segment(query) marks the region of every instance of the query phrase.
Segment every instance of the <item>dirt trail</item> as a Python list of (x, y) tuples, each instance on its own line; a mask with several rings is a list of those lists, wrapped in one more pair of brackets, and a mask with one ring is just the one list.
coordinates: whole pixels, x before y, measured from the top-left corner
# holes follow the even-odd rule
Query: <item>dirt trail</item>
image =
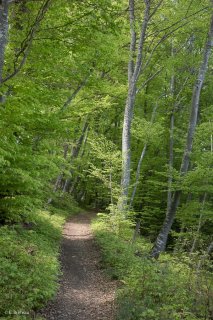
[(49, 304), (43, 311), (42, 314), (45, 319), (54, 320), (114, 320), (114, 305), (115, 283), (109, 280), (100, 269), (99, 262), (100, 258), (99, 253), (95, 245), (90, 228), (90, 222), (94, 214), (87, 214), (89, 213), (76, 216), (66, 223), (63, 234), (61, 260), (63, 275), (60, 282), (61, 282), (59, 291), (54, 301)]

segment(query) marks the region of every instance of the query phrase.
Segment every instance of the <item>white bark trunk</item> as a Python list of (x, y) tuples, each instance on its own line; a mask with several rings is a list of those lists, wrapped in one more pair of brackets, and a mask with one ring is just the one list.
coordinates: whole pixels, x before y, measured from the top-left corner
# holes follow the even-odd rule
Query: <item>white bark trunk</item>
[(7, 45), (8, 29), (8, 14), (9, 0), (3, 0), (1, 1), (0, 2), (0, 84), (1, 86), (3, 75), (4, 62), (6, 43)]
[(148, 24), (150, 13), (150, 0), (144, 0), (145, 4), (144, 18), (142, 23), (139, 40), (137, 58), (134, 66), (134, 56), (136, 49), (136, 37), (134, 23), (135, 25), (134, 6), (134, 0), (129, 0), (130, 20), (130, 31), (131, 35), (130, 52), (130, 57), (128, 67), (128, 94), (125, 108), (123, 125), (122, 142), (122, 166), (121, 189), (121, 195), (118, 202), (118, 207), (120, 211), (125, 211), (127, 205), (129, 185), (130, 183), (130, 177), (131, 155), (130, 151), (131, 147), (131, 127), (137, 87), (137, 81), (140, 74), (141, 67), (143, 59), (143, 52), (146, 32)]
[[(180, 170), (180, 175), (185, 175), (188, 171), (190, 159), (190, 155), (192, 150), (193, 143), (193, 139), (197, 123), (198, 113), (199, 109), (200, 95), (203, 84), (208, 67), (208, 64), (213, 44), (213, 12), (211, 16), (210, 26), (208, 34), (206, 43), (204, 48), (203, 57), (199, 70), (197, 78), (193, 89), (191, 111), (185, 147)], [(171, 207), (160, 231), (151, 253), (151, 257), (157, 258), (161, 252), (165, 250), (169, 232), (173, 223), (180, 200), (181, 195), (181, 191), (176, 191), (172, 200)], [(213, 5), (213, 0), (211, 0), (211, 4)]]

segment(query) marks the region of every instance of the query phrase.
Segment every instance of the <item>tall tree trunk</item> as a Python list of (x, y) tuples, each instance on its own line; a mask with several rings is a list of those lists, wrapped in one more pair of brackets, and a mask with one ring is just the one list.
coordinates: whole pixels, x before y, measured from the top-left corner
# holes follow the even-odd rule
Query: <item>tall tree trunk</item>
[(0, 84), (1, 86), (3, 75), (4, 62), (6, 43), (7, 45), (8, 29), (8, 14), (9, 0), (0, 0)]
[(122, 142), (122, 166), (121, 189), (121, 195), (118, 202), (118, 207), (120, 211), (124, 211), (127, 205), (128, 191), (129, 190), (130, 178), (131, 154), (130, 155), (131, 143), (131, 127), (137, 87), (137, 81), (140, 74), (143, 58), (144, 45), (147, 27), (150, 16), (150, 0), (144, 0), (145, 6), (144, 16), (141, 28), (139, 41), (138, 46), (136, 63), (134, 65), (134, 57), (136, 50), (136, 34), (135, 29), (134, 0), (129, 0), (129, 7), (130, 29), (131, 36), (130, 49), (130, 55), (128, 67), (128, 94), (125, 108), (123, 125)]
[[(180, 173), (182, 176), (186, 174), (189, 168), (190, 156), (192, 149), (193, 143), (193, 139), (195, 132), (196, 127), (199, 108), (200, 96), (201, 91), (205, 77), (208, 68), (208, 64), (213, 44), (213, 12), (211, 16), (210, 26), (206, 42), (203, 53), (203, 58), (201, 63), (196, 81), (194, 85), (192, 97), (191, 113), (190, 116), (188, 129), (185, 148), (180, 169)], [(179, 190), (174, 193), (170, 209), (164, 221), (162, 229), (160, 231), (151, 253), (151, 256), (157, 259), (161, 252), (165, 250), (169, 232), (173, 223), (180, 200), (181, 195), (181, 191)], [(211, 0), (211, 4), (213, 5), (213, 0)]]

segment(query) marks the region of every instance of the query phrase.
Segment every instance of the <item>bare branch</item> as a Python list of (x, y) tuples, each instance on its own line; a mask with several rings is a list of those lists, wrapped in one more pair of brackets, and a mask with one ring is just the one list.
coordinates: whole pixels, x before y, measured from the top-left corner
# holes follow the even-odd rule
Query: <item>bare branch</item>
[(47, 31), (52, 30), (61, 29), (74, 24), (75, 23), (80, 21), (78, 20), (80, 20), (85, 17), (95, 12), (93, 11), (95, 10), (91, 10), (91, 11), (85, 13), (75, 19), (68, 22), (62, 25), (55, 25), (55, 26), (43, 29), (42, 28), (39, 32)]
[(162, 36), (161, 38), (154, 47), (151, 52), (148, 59), (147, 60), (143, 68), (143, 72), (149, 64), (154, 53), (161, 43), (165, 41), (167, 39), (172, 35), (175, 34), (173, 33), (183, 27), (189, 23), (189, 21), (188, 21), (186, 22), (180, 26), (179, 26), (173, 30), (172, 30), (168, 33)]
[(177, 95), (176, 96), (176, 100), (175, 98), (176, 103), (179, 103), (179, 99), (178, 101), (180, 95), (182, 92), (185, 86), (189, 79), (189, 75), (188, 78), (187, 76), (181, 87)]
[(209, 6), (207, 6), (187, 16), (185, 16), (179, 20), (175, 22), (169, 26), (162, 29), (156, 32), (155, 32), (148, 34), (147, 33), (147, 37), (151, 37), (152, 36), (156, 37), (157, 36), (162, 32), (167, 30), (170, 29), (178, 24), (183, 21), (193, 17), (202, 12), (202, 11), (206, 11), (204, 10), (209, 9)]

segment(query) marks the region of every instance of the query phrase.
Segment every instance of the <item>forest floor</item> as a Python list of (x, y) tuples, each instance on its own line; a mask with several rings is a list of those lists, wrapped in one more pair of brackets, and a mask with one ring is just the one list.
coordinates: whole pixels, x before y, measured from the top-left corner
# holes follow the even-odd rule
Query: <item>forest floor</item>
[(96, 215), (93, 213), (83, 213), (71, 218), (65, 225), (63, 233), (63, 239), (61, 247), (61, 263), (63, 275), (60, 280), (60, 286), (56, 298), (47, 305), (42, 311), (42, 315), (45, 319), (56, 320), (113, 320), (115, 315), (115, 306), (114, 302), (116, 285), (114, 280), (114, 282), (107, 278), (100, 266), (100, 253), (95, 242), (91, 231), (90, 224), (91, 220)]

